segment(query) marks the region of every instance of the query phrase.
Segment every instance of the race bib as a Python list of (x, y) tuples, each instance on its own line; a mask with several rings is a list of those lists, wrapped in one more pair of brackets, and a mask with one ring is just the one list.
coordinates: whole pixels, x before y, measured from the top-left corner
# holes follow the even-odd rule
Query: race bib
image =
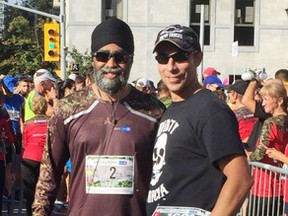
[(211, 213), (207, 211), (200, 208), (192, 207), (187, 207), (169, 206), (158, 206), (154, 212), (152, 216), (209, 216)]
[(20, 118), (20, 112), (16, 110), (7, 110), (8, 113), (10, 117), (10, 120), (18, 121)]
[(85, 170), (86, 176), (86, 193), (91, 194), (116, 194), (129, 195), (133, 194), (134, 186), (134, 156), (103, 156), (87, 155), (86, 158)]

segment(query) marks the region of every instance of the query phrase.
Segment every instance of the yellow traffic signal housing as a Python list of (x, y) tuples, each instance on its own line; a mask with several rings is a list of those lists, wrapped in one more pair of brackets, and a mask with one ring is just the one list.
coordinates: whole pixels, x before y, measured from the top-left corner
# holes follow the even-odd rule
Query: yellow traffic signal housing
[(61, 70), (55, 70), (56, 75), (59, 77), (61, 77)]
[(44, 26), (44, 61), (59, 61), (60, 59), (60, 40), (59, 23), (45, 23)]

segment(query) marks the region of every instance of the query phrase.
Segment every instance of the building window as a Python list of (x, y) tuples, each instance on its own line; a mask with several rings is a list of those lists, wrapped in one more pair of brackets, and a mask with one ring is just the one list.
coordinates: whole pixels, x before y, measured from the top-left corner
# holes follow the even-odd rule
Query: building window
[(242, 79), (241, 76), (241, 75), (237, 74), (239, 75), (234, 74), (236, 75), (232, 74), (234, 75), (230, 74), (229, 75), (229, 85), (233, 84), (235, 80)]
[(254, 0), (235, 0), (235, 8), (234, 37), (234, 41), (238, 41), (239, 46), (254, 46), (254, 41), (255, 21), (255, 9)]
[(200, 27), (201, 9), (201, 4), (204, 4), (205, 9), (204, 24), (204, 45), (210, 45), (210, 22), (211, 18), (210, 13), (210, 4), (209, 0), (191, 0), (190, 9), (190, 26), (199, 36), (200, 34)]
[(102, 0), (102, 20), (106, 20), (113, 17), (116, 17), (120, 19), (123, 19), (123, 0)]

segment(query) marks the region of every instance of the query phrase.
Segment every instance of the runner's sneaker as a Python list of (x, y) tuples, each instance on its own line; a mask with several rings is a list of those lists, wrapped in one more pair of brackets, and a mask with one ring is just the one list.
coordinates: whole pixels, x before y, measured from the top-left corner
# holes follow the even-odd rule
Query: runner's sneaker
[(21, 198), (21, 190), (16, 190), (15, 193), (15, 202), (20, 202)]
[(57, 200), (56, 200), (54, 204), (53, 214), (56, 215), (66, 215), (67, 213), (67, 207), (64, 205), (65, 203), (61, 201)]
[(3, 195), (2, 202), (5, 203), (11, 203), (12, 201), (12, 196), (11, 195), (5, 196), (7, 195)]
[(60, 205), (61, 204), (56, 204), (54, 205), (53, 214), (56, 215), (66, 215), (67, 213), (67, 209), (65, 205), (64, 204)]

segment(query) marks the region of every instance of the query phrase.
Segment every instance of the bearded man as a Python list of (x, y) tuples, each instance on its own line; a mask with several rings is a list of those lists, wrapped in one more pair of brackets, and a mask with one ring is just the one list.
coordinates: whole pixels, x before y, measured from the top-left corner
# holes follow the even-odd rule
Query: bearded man
[(55, 112), (50, 121), (47, 141), (40, 170), (40, 174), (36, 190), (33, 208), (33, 215), (50, 215), (53, 205), (65, 163), (71, 157), (72, 167), (70, 191), (70, 201), (67, 215), (85, 215), (126, 216), (133, 215), (142, 216), (146, 215), (145, 207), (152, 167), (152, 151), (159, 120), (165, 108), (163, 104), (150, 95), (144, 94), (128, 84), (128, 80), (133, 60), (134, 48), (134, 42), (132, 33), (127, 23), (115, 18), (111, 18), (98, 25), (93, 31), (91, 48), (92, 52), (94, 69), (94, 83), (60, 100), (58, 108)]

